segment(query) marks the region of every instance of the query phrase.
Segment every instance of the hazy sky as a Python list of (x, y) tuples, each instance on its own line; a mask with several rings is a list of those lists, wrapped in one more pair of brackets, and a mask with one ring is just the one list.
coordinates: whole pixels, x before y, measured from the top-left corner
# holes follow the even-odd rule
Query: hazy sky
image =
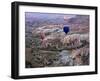
[(61, 17), (65, 19), (67, 19), (77, 16), (73, 14), (65, 14), (53, 13), (45, 13), (33, 12), (25, 12), (25, 17), (28, 18), (34, 18), (41, 17), (39, 18), (43, 17), (46, 18), (44, 17), (48, 18), (46, 17), (52, 18)]

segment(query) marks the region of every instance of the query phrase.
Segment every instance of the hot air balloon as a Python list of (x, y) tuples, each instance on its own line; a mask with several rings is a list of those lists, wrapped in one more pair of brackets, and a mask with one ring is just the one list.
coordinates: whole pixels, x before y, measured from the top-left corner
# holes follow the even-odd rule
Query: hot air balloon
[(70, 30), (68, 26), (64, 26), (63, 29), (63, 30), (65, 33), (66, 35)]

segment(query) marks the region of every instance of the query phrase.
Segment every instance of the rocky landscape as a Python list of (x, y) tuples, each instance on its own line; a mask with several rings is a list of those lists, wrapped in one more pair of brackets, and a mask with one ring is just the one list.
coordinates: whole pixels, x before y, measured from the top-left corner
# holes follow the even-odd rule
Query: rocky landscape
[[(27, 13), (29, 12), (25, 13), (25, 67), (28, 68), (32, 68), (47, 67), (51, 67), (68, 66), (76, 66), (89, 65), (89, 16), (87, 15), (73, 15), (59, 14), (55, 14), (37, 13)], [(67, 25), (70, 29), (70, 30), (66, 35), (65, 32), (63, 31), (63, 27)]]

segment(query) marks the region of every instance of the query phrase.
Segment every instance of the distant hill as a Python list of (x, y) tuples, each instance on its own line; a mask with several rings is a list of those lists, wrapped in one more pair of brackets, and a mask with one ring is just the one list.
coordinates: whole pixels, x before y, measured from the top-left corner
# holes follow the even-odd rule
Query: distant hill
[[(26, 13), (25, 18), (25, 20), (26, 26), (31, 27), (35, 27), (44, 26), (45, 24), (49, 25), (48, 24), (50, 25), (57, 24), (67, 24), (67, 21), (69, 19), (74, 17), (77, 15), (72, 15), (60, 14), (56, 14), (42, 13)], [(64, 21), (64, 16), (68, 17), (67, 18), (67, 20), (65, 20)]]
[(68, 21), (68, 23), (73, 24), (80, 24), (85, 25), (89, 25), (89, 16), (81, 15), (77, 15), (76, 17), (72, 18), (71, 17)]

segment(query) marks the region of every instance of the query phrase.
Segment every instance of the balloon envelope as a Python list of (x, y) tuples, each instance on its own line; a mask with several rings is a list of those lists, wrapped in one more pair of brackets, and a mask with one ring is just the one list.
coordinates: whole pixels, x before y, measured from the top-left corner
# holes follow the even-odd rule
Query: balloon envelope
[(68, 26), (64, 26), (63, 31), (67, 34), (70, 30)]

